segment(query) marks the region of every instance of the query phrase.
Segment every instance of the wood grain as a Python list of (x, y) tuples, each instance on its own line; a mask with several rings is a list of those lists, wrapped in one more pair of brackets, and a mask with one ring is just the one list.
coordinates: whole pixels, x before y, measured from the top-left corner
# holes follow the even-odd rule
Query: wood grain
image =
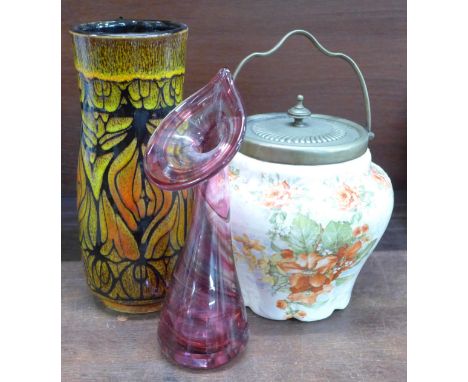
[(318, 382), (327, 381), (406, 381), (406, 251), (374, 252), (364, 267), (357, 281), (350, 304), (345, 310), (336, 312), (329, 318), (318, 322), (304, 323), (295, 320), (275, 321), (264, 319), (248, 311), (250, 338), (246, 351), (220, 370), (201, 372), (186, 370), (172, 364), (162, 357), (156, 338), (158, 314), (135, 317), (116, 314), (102, 308), (91, 296), (86, 287), (81, 262), (62, 262), (62, 380), (67, 382), (128, 381), (236, 381), (298, 381)]
[[(308, 29), (329, 49), (346, 53), (354, 58), (364, 73), (368, 85), (373, 114), (373, 126), (376, 136), (371, 146), (374, 161), (388, 172), (396, 189), (406, 189), (406, 4), (405, 0), (297, 1), (292, 2), (256, 0), (229, 1), (142, 1), (122, 0), (118, 1), (62, 0), (62, 196), (74, 196), (77, 154), (80, 135), (80, 114), (76, 75), (72, 60), (71, 40), (67, 30), (73, 25), (82, 22), (122, 17), (131, 18), (155, 18), (182, 21), (189, 25), (185, 94), (189, 95), (202, 86), (222, 67), (235, 68), (242, 58), (254, 51), (270, 49), (286, 32), (296, 28)], [(274, 57), (252, 61), (240, 75), (238, 83), (248, 114), (278, 111), (285, 111), (294, 104), (297, 93), (304, 94), (306, 106), (314, 112), (340, 116), (363, 123), (365, 114), (358, 82), (351, 68), (343, 61), (322, 56), (302, 36), (291, 39)]]

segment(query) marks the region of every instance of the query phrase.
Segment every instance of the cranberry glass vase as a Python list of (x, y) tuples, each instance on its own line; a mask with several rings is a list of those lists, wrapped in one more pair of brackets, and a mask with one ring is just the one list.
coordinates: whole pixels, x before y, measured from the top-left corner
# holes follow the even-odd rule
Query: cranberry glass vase
[(245, 131), (245, 116), (241, 100), (235, 87), (230, 72), (226, 69), (221, 69), (209, 84), (191, 96), (165, 118), (150, 139), (145, 160), (145, 170), (149, 179), (164, 190), (180, 190), (193, 186), (195, 195), (191, 227), (186, 244), (176, 266), (159, 322), (158, 337), (163, 353), (181, 365), (193, 368), (214, 368), (225, 364), (245, 348), (248, 338), (248, 329), (245, 309), (239, 285), (232, 252), (229, 204), (229, 185), (225, 166), (229, 163), (238, 150)]

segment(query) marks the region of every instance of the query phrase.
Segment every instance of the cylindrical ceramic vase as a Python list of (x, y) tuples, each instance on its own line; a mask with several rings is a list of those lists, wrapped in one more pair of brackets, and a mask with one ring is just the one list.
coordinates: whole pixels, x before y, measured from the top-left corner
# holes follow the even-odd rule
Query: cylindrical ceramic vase
[(77, 25), (71, 30), (80, 94), (82, 124), (77, 177), (77, 204), (80, 229), (79, 236), (87, 282), (91, 290), (105, 305), (113, 310), (130, 313), (146, 313), (160, 309), (178, 255), (184, 243), (190, 217), (191, 195), (188, 191), (162, 191), (146, 179), (142, 161), (149, 137), (164, 117), (181, 101), (184, 80), (186, 43), (188, 30), (186, 25), (168, 21), (117, 20)]

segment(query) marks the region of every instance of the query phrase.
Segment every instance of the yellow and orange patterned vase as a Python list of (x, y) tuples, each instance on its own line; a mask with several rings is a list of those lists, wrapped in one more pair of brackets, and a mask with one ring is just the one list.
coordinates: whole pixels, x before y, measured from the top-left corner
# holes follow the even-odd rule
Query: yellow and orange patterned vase
[(77, 201), (81, 250), (88, 284), (91, 290), (105, 305), (113, 310), (130, 313), (145, 313), (160, 310), (177, 257), (184, 244), (191, 212), (191, 194), (187, 191), (172, 192), (160, 190), (146, 179), (142, 161), (148, 139), (160, 122), (182, 99), (185, 65), (185, 54), (188, 29), (186, 25), (167, 21), (148, 21), (119, 20), (78, 25), (71, 30), (80, 94), (82, 123), (77, 180)]

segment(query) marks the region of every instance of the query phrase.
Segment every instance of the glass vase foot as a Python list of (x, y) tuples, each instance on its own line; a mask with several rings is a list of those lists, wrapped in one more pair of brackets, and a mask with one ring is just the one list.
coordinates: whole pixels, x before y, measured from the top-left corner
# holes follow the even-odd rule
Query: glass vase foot
[(180, 349), (170, 349), (163, 345), (161, 345), (161, 350), (164, 355), (178, 364), (187, 367), (197, 369), (212, 369), (220, 367), (227, 363), (243, 350), (247, 344), (243, 342), (242, 346), (231, 349), (225, 349), (221, 350), (216, 353), (207, 354), (191, 353), (187, 352), (182, 346)]
[(197, 369), (212, 369), (220, 367), (227, 363), (245, 349), (248, 339), (248, 331), (242, 331), (237, 341), (234, 341), (226, 347), (222, 346), (219, 350), (208, 353), (204, 352), (198, 352), (194, 350), (190, 351), (186, 345), (175, 343), (173, 343), (171, 337), (172, 335), (167, 326), (163, 324), (159, 327), (158, 332), (159, 342), (162, 352), (167, 358), (171, 359), (178, 364), (187, 367)]

